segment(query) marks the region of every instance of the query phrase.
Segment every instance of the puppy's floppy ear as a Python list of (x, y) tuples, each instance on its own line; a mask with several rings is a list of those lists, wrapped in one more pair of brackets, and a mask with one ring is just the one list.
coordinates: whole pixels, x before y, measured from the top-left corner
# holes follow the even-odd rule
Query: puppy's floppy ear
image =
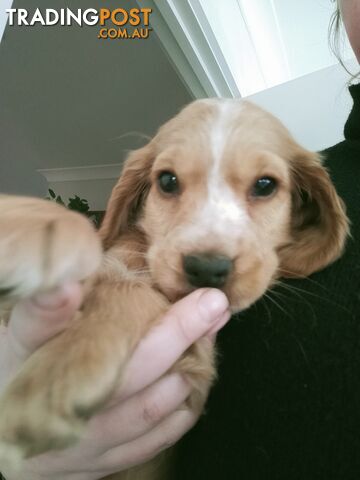
[(120, 233), (126, 231), (129, 227), (135, 223), (150, 187), (150, 174), (151, 168), (154, 158), (154, 149), (151, 142), (143, 148), (131, 152), (126, 161), (120, 177), (112, 192), (108, 203), (106, 212), (99, 232), (105, 249), (110, 248)]
[(280, 251), (280, 268), (283, 276), (293, 277), (298, 276), (306, 276), (325, 267), (339, 257), (342, 252), (349, 229), (349, 223), (345, 211), (345, 206), (335, 190), (328, 173), (322, 164), (320, 155), (298, 148), (291, 163), (293, 190), (291, 223), (291, 231), (292, 241)]

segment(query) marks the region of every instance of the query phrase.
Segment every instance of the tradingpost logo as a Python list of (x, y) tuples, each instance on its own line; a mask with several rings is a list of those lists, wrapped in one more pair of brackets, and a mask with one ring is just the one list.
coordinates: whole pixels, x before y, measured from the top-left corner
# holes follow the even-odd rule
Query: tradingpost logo
[(112, 9), (102, 8), (98, 10), (93, 8), (72, 10), (68, 8), (56, 9), (49, 8), (41, 10), (39, 7), (34, 11), (30, 13), (27, 9), (19, 8), (20, 9), (11, 8), (6, 10), (8, 17), (9, 26), (17, 25), (27, 27), (31, 27), (35, 25), (52, 26), (69, 26), (73, 25), (84, 26), (99, 26), (98, 35), (98, 39), (144, 39), (148, 38), (152, 29), (149, 27), (150, 23), (151, 8), (133, 8), (129, 9), (121, 8)]

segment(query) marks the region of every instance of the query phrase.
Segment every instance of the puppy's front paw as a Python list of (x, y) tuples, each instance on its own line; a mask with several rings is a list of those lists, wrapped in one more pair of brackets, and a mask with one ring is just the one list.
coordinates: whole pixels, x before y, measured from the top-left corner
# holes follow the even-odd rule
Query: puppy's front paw
[(0, 197), (0, 300), (17, 299), (29, 296), (36, 292), (49, 290), (67, 281), (83, 279), (96, 270), (100, 263), (102, 255), (100, 241), (93, 227), (87, 219), (81, 215), (70, 211), (59, 205), (49, 201), (29, 198), (4, 195)]
[(121, 370), (114, 353), (118, 340), (115, 338), (108, 341), (77, 333), (75, 328), (67, 331), (51, 340), (32, 355), (26, 362), (15, 378), (8, 386), (0, 399), (0, 469), (13, 470), (20, 466), (23, 459), (51, 450), (64, 448), (70, 446), (80, 438), (88, 419), (103, 406), (115, 387)]

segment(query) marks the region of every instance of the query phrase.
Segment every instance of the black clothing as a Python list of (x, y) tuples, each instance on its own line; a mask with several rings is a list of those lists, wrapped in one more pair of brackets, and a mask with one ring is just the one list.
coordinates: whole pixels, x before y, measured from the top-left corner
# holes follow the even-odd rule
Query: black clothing
[(358, 480), (360, 475), (360, 84), (349, 88), (355, 104), (344, 129), (345, 140), (325, 151), (325, 161), (338, 192), (347, 205), (347, 211), (352, 223), (351, 230), (353, 238), (348, 240), (345, 254), (336, 263), (304, 280), (287, 280), (270, 295), (272, 300), (264, 297), (248, 310), (234, 317), (218, 336), (218, 347), (220, 351), (219, 378), (210, 395), (206, 414), (179, 445), (175, 480), (273, 480)]

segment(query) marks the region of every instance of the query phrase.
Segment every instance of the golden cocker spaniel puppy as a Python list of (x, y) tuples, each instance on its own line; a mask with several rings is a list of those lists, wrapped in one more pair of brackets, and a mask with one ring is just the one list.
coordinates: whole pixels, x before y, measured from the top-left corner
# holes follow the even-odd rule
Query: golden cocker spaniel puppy
[[(325, 267), (341, 254), (348, 231), (348, 223), (344, 208), (318, 155), (299, 146), (276, 118), (246, 101), (213, 99), (195, 101), (163, 126), (147, 145), (129, 155), (120, 178), (112, 193), (99, 238), (86, 219), (50, 202), (11, 196), (0, 196), (0, 305), (4, 321), (15, 303), (20, 299), (57, 286), (68, 280), (85, 280), (86, 295), (82, 306), (67, 329), (44, 345), (29, 358), (0, 399), (0, 459), (16, 465), (22, 458), (70, 445), (80, 436), (86, 420), (107, 402), (115, 388), (119, 386), (126, 363), (138, 342), (159, 319), (170, 304), (198, 287), (215, 287), (224, 291), (234, 312), (250, 307), (280, 277), (303, 277)], [(194, 345), (173, 368), (185, 375), (194, 388), (188, 402), (188, 408), (202, 409), (214, 376), (214, 350), (210, 340), (204, 339)], [(115, 477), (151, 479), (160, 478), (145, 466)]]

